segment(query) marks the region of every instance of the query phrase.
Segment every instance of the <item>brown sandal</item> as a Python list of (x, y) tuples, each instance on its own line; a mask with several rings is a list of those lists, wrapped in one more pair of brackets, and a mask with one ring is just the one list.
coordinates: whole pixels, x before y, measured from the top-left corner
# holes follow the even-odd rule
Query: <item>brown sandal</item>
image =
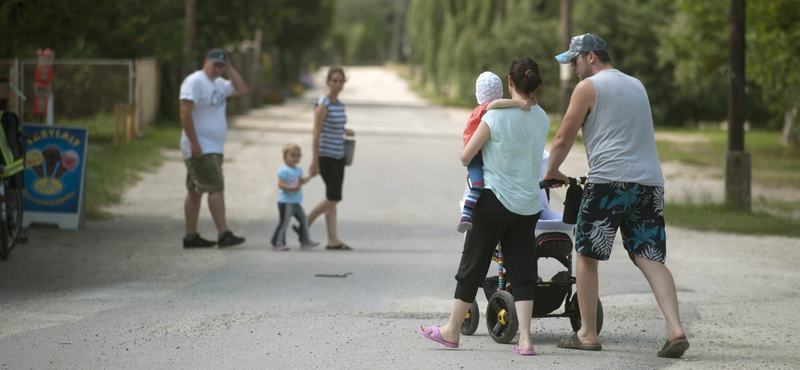
[(599, 344), (583, 344), (578, 337), (577, 333), (573, 332), (569, 337), (559, 340), (556, 344), (558, 348), (573, 349), (585, 350), (592, 351), (598, 351), (602, 349), (602, 345), (598, 343)]
[(353, 249), (345, 244), (341, 244), (333, 246), (326, 246), (326, 249), (331, 250), (353, 250)]
[(677, 339), (671, 342), (667, 340), (661, 350), (657, 352), (658, 357), (669, 358), (680, 358), (689, 347), (689, 342), (685, 339)]

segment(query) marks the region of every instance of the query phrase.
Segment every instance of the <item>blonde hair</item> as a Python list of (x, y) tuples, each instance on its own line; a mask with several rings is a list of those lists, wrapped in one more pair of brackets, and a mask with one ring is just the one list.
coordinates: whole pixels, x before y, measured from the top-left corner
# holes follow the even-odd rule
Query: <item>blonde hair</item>
[(302, 152), (300, 146), (294, 143), (290, 143), (283, 146), (283, 156), (284, 158), (289, 154), (295, 150), (302, 154)]

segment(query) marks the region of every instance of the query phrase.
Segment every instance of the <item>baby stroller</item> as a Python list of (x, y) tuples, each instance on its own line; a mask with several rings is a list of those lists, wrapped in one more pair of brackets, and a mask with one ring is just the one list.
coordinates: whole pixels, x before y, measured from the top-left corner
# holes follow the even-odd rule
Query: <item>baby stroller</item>
[[(550, 280), (537, 282), (534, 288), (534, 301), (533, 318), (557, 317), (569, 318), (573, 330), (577, 332), (582, 327), (577, 295), (572, 288), (576, 281), (572, 271), (572, 256), (573, 244), (570, 235), (574, 234), (575, 220), (580, 203), (581, 185), (587, 178), (569, 178), (570, 183), (568, 199), (565, 203), (565, 215), (549, 209), (549, 188), (556, 182), (552, 180), (540, 182), (543, 210), (536, 229), (547, 230), (536, 237), (537, 258), (552, 258), (559, 262), (566, 270), (557, 272)], [(512, 293), (513, 287), (502, 278), (504, 273), (502, 247), (498, 244), (494, 254), (493, 260), (498, 263), (498, 275), (486, 278), (482, 287), (488, 301), (486, 309), (486, 323), (490, 336), (498, 343), (509, 343), (517, 335), (518, 325)], [(461, 334), (471, 335), (478, 329), (480, 318), (480, 310), (477, 302), (473, 302), (461, 328)], [(601, 331), (603, 323), (603, 312), (601, 303), (598, 298), (597, 307), (597, 333)], [(552, 313), (562, 307), (564, 312)]]

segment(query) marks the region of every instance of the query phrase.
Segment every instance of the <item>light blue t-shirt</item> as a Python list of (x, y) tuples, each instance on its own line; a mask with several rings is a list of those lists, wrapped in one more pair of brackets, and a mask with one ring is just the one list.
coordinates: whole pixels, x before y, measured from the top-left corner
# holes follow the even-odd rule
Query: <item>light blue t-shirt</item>
[(489, 127), (491, 135), (483, 146), (484, 176), (485, 188), (491, 189), (500, 201), (509, 211), (521, 215), (532, 215), (541, 211), (538, 183), (541, 169), (542, 158), (550, 124), (548, 116), (540, 106), (536, 105), (528, 111), (516, 108), (489, 110), (482, 119)]
[[(290, 186), (296, 185), (302, 177), (303, 173), (302, 169), (298, 167), (293, 168), (288, 166), (284, 166), (278, 170), (278, 177)], [(302, 201), (302, 186), (297, 192), (280, 189), (278, 200), (279, 203), (287, 203), (300, 204)]]

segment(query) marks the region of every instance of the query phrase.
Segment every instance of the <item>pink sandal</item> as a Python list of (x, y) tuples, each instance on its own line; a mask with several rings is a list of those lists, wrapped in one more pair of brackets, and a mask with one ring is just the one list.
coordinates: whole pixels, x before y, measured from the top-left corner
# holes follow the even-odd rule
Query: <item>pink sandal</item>
[(534, 349), (533, 348), (530, 350), (520, 350), (519, 348), (519, 344), (516, 344), (513, 350), (514, 353), (522, 355), (534, 355), (536, 354)]
[(418, 330), (422, 335), (428, 339), (432, 340), (441, 344), (449, 348), (458, 348), (459, 344), (455, 343), (451, 343), (443, 340), (439, 330), (439, 326), (431, 326), (427, 329), (423, 329), (421, 325)]

